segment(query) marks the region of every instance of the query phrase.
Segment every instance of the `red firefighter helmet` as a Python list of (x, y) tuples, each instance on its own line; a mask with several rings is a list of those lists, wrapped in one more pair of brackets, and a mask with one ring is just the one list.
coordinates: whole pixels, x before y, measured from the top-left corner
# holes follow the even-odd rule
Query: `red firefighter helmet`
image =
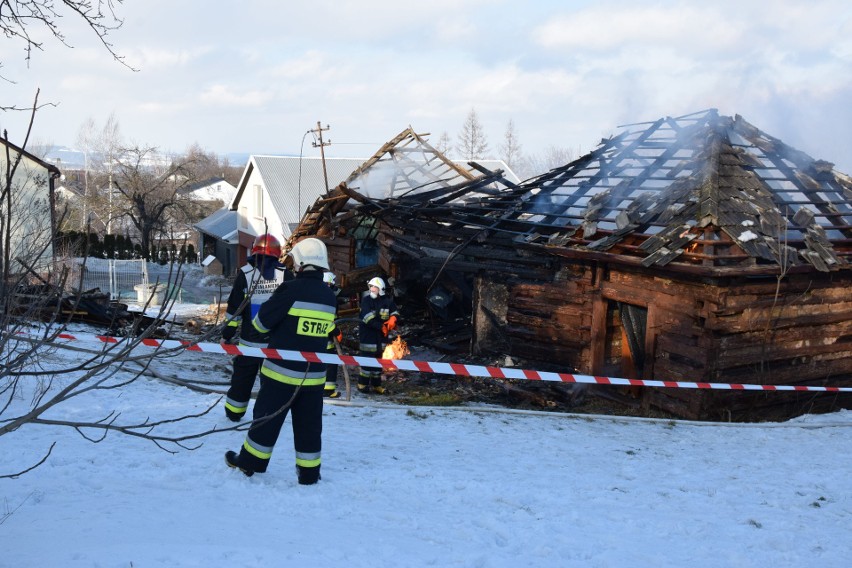
[(250, 255), (265, 255), (277, 258), (280, 258), (281, 254), (281, 245), (277, 238), (270, 234), (262, 234), (255, 239), (250, 251)]

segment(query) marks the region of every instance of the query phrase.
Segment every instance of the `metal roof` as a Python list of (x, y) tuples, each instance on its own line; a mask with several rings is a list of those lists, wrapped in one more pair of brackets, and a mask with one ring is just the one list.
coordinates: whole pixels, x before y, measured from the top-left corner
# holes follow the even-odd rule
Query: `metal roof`
[(194, 227), (201, 232), (222, 240), (228, 240), (230, 234), (235, 232), (238, 221), (238, 213), (223, 207), (195, 224)]
[[(283, 226), (287, 226), (299, 222), (304, 211), (327, 191), (323, 169), (322, 159), (317, 157), (265, 156), (252, 156), (250, 160), (254, 163)], [(329, 189), (334, 187), (349, 176), (351, 172), (363, 163), (364, 159), (342, 158), (325, 158)]]

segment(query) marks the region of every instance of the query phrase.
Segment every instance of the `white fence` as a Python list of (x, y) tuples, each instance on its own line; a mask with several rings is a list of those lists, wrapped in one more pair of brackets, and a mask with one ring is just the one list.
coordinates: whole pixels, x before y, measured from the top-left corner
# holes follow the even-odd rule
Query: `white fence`
[(90, 258), (76, 258), (71, 260), (71, 271), (67, 283), (67, 287), (86, 291), (96, 288), (109, 293), (111, 299), (124, 302), (136, 302), (140, 299), (139, 290), (148, 291), (149, 283), (147, 262), (143, 259), (131, 260), (121, 260)]

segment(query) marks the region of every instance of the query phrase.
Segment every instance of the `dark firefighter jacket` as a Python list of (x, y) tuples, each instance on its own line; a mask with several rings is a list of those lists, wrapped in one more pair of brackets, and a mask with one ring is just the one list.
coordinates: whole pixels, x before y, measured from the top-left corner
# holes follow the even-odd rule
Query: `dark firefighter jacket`
[[(257, 332), (250, 323), (262, 304), (271, 297), (276, 288), (286, 280), (292, 278), (292, 274), (285, 270), (275, 270), (275, 280), (267, 280), (263, 279), (259, 270), (250, 264), (246, 264), (239, 271), (227, 302), (226, 315), (229, 327), (235, 327), (245, 322), (240, 331), (240, 345), (252, 347), (266, 347), (268, 338)], [(240, 307), (249, 293), (251, 296), (250, 301), (245, 304), (241, 310)]]
[[(320, 271), (308, 270), (297, 273), (295, 279), (283, 283), (260, 308), (252, 323), (257, 333), (269, 335), (268, 348), (321, 353), (325, 353), (329, 335), (334, 329), (337, 303), (335, 294), (322, 280), (324, 274)], [(308, 386), (325, 384), (326, 364), (276, 359), (265, 359), (260, 372), (266, 377), (288, 384)]]
[(360, 349), (367, 351), (377, 351), (380, 344), (384, 342), (385, 338), (382, 332), (382, 325), (392, 316), (399, 317), (398, 309), (392, 297), (385, 295), (374, 298), (366, 294), (361, 300), (359, 332)]

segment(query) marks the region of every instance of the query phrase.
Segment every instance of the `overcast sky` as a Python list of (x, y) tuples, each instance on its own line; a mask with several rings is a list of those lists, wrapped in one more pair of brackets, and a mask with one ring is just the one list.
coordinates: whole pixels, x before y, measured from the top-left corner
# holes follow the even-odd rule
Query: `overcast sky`
[[(58, 103), (37, 114), (34, 138), (40, 142), (74, 146), (82, 123), (90, 117), (102, 126), (113, 111), (127, 140), (179, 152), (196, 142), (208, 151), (320, 155), (308, 130), (329, 124), (327, 156), (367, 157), (409, 125), (435, 143), (445, 131), (454, 143), (468, 113), (475, 108), (495, 158), (510, 118), (526, 154), (542, 154), (549, 145), (585, 153), (621, 125), (716, 108), (726, 115), (739, 114), (760, 129), (813, 156), (834, 162), (839, 170), (852, 174), (852, 5), (847, 0), (694, 2), (455, 0), (413, 2), (312, 0), (298, 3), (263, 0), (225, 1), (127, 0), (117, 8), (126, 23), (109, 38), (135, 72), (113, 61), (94, 36), (67, 16), (60, 24), (73, 50), (49, 39), (26, 68), (22, 44), (0, 37), (0, 75), (17, 83), (0, 82), (0, 106), (28, 104), (39, 87), (42, 101)], [(19, 143), (27, 125), (22, 113), (0, 113), (0, 126)]]

